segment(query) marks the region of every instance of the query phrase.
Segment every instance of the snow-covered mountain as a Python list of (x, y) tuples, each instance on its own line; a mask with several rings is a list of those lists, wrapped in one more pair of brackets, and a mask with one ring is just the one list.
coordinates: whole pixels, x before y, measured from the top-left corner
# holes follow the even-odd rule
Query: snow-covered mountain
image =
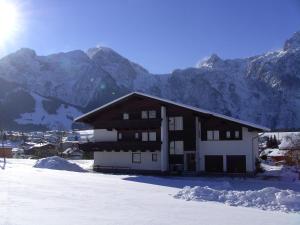
[(264, 54), (242, 59), (222, 59), (215, 54), (200, 63), (194, 68), (189, 68), (181, 70), (174, 70), (171, 74), (157, 75), (150, 73), (140, 65), (130, 61), (113, 50), (105, 47), (91, 48), (86, 52), (79, 50), (45, 56), (38, 56), (32, 49), (22, 49), (1, 59), (0, 64), (0, 122), (5, 129), (13, 129), (70, 128), (73, 117), (105, 103), (133, 90), (140, 91), (214, 111), (274, 128), (300, 128), (300, 32), (297, 32), (289, 39), (285, 43), (282, 49)]

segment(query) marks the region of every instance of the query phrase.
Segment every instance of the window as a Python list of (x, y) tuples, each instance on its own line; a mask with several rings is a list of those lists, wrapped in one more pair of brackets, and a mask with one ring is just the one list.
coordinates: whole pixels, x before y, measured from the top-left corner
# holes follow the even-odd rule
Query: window
[(149, 118), (151, 119), (156, 118), (156, 111), (154, 110), (150, 110), (149, 113)]
[(229, 139), (231, 138), (231, 132), (230, 131), (226, 131), (226, 138)]
[(129, 114), (127, 113), (123, 113), (123, 118), (124, 120), (128, 120), (129, 118)]
[(182, 141), (171, 141), (170, 144), (170, 154), (172, 155), (179, 154), (183, 154), (184, 146), (184, 142)]
[(235, 137), (236, 139), (240, 138), (240, 132), (239, 131), (235, 131)]
[(208, 130), (207, 133), (207, 140), (219, 140), (219, 131), (217, 130), (213, 130), (215, 131)]
[(184, 146), (183, 145), (183, 141), (175, 141), (175, 153), (178, 154), (183, 154), (183, 150)]
[(139, 139), (139, 133), (136, 132), (135, 135), (135, 139)]
[(149, 141), (156, 141), (156, 132), (149, 132)]
[(154, 153), (152, 155), (152, 161), (155, 162), (158, 160), (157, 155), (158, 154)]
[(118, 138), (119, 140), (122, 139), (122, 133), (118, 133)]
[(154, 110), (147, 111), (145, 110), (141, 112), (141, 118), (144, 119), (149, 119), (147, 118), (151, 119), (156, 118), (156, 111)]
[(213, 140), (213, 131), (207, 131), (207, 140)]
[(169, 130), (183, 130), (183, 117), (170, 117), (169, 120)]
[(170, 117), (169, 120), (169, 130), (175, 130), (175, 118), (174, 117)]
[(142, 141), (148, 141), (148, 132), (142, 132)]
[(141, 114), (141, 118), (144, 119), (148, 119), (148, 112), (146, 111), (142, 111)]
[(141, 153), (132, 153), (132, 163), (141, 163)]
[(176, 142), (172, 141), (171, 140), (169, 148), (171, 156), (172, 155), (176, 154), (175, 153), (175, 143)]
[(219, 140), (219, 132), (220, 131), (216, 130), (214, 131), (213, 132), (214, 136), (214, 140)]

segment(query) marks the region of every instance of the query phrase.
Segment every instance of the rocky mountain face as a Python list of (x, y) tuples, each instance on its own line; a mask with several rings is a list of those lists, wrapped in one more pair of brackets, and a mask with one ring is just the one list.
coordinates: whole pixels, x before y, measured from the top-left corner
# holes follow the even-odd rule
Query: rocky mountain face
[(150, 73), (141, 66), (128, 60), (111, 49), (103, 47), (90, 49), (86, 52), (79, 50), (45, 56), (38, 56), (32, 49), (22, 49), (1, 59), (0, 64), (0, 127), (7, 129), (20, 129), (24, 130), (45, 129), (71, 129), (73, 118), (131, 91), (140, 91), (217, 112), (273, 128), (300, 128), (300, 32), (298, 32), (285, 42), (283, 49), (265, 54), (242, 59), (222, 59), (215, 54), (202, 62), (194, 68), (174, 71), (170, 74), (158, 75)]

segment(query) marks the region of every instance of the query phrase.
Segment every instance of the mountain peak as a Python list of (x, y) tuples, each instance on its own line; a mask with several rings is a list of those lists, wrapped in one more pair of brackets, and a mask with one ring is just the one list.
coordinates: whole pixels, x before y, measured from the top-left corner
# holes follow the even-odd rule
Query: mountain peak
[(294, 33), (292, 37), (287, 40), (284, 45), (284, 50), (286, 51), (290, 49), (293, 49), (300, 48), (300, 31), (299, 31), (295, 33)]
[(92, 58), (97, 55), (99, 54), (112, 55), (116, 55), (120, 57), (122, 57), (119, 54), (112, 49), (108, 47), (101, 47), (103, 46), (99, 47), (89, 48), (86, 53), (90, 58)]
[(36, 52), (34, 50), (27, 48), (22, 48), (20, 49), (14, 53), (12, 53), (20, 56), (24, 56), (27, 57), (32, 58), (36, 57)]
[(198, 65), (197, 67), (213, 67), (213, 66), (222, 62), (224, 61), (216, 54), (212, 54), (212, 55), (208, 57), (203, 59)]

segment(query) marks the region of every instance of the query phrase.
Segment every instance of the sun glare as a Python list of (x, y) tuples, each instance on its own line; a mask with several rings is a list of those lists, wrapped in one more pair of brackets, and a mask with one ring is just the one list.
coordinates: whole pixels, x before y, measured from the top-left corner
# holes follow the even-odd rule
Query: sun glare
[(4, 44), (7, 41), (14, 36), (18, 29), (18, 11), (15, 5), (6, 1), (4, 1), (0, 0), (0, 45)]

